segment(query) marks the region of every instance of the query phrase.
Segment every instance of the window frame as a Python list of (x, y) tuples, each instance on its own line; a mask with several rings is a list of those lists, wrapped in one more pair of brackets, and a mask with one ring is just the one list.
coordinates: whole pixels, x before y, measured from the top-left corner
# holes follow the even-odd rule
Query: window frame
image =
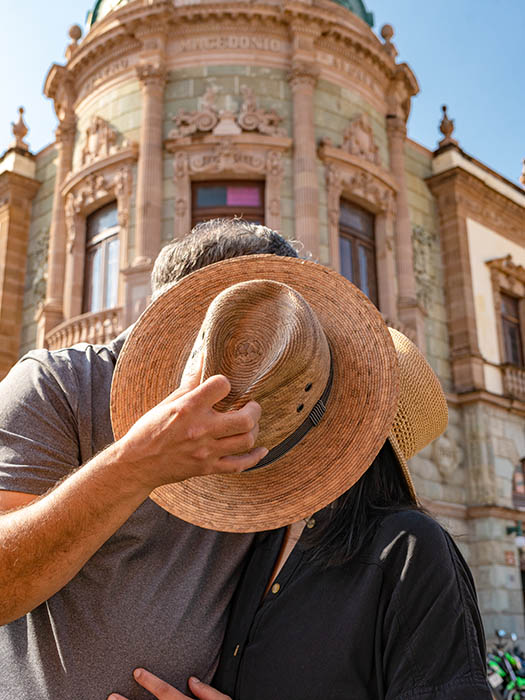
[[(84, 279), (82, 299), (82, 313), (97, 313), (113, 307), (118, 303), (119, 270), (120, 262), (117, 266), (116, 277), (114, 281), (115, 289), (114, 288), (116, 304), (107, 306), (105, 302), (109, 286), (108, 263), (109, 253), (109, 244), (113, 241), (118, 241), (117, 261), (120, 261), (120, 248), (121, 244), (120, 235), (120, 227), (118, 223), (99, 232), (88, 240), (89, 222), (90, 217), (100, 213), (104, 208), (114, 207), (118, 218), (118, 202), (114, 200), (104, 204), (86, 216), (86, 235), (84, 259)], [(97, 250), (101, 250), (101, 260), (100, 267), (103, 272), (99, 284), (99, 291), (102, 302), (100, 308), (91, 309), (94, 290), (92, 268), (91, 262)]]
[[(341, 241), (346, 240), (350, 242), (351, 247), (352, 269), (353, 279), (347, 278), (366, 294), (361, 286), (361, 277), (359, 257), (359, 247), (364, 248), (367, 252), (367, 269), (370, 294), (367, 295), (374, 305), (379, 308), (379, 291), (377, 265), (376, 224), (376, 217), (372, 212), (358, 205), (346, 197), (341, 196), (339, 206), (338, 238), (339, 252), (341, 248)], [(342, 215), (345, 206), (357, 212), (360, 216), (364, 214), (369, 224), (369, 235), (348, 223), (342, 222)], [(342, 265), (342, 259), (340, 254), (340, 273), (344, 276)]]
[[(266, 224), (266, 180), (256, 179), (229, 179), (192, 180), (191, 185), (191, 228), (197, 224), (215, 218), (227, 218), (239, 216), (248, 221)], [(260, 197), (260, 203), (258, 207), (249, 207), (250, 211), (246, 212), (242, 208), (237, 213), (234, 207), (225, 206), (209, 207), (197, 207), (197, 188), (205, 186), (218, 186), (225, 187), (234, 186), (257, 187)], [(204, 212), (199, 215), (198, 212)]]

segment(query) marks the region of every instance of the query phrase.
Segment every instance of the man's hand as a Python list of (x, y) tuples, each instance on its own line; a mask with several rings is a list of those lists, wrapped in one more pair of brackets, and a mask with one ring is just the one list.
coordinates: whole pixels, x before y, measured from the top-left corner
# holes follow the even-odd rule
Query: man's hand
[[(187, 700), (190, 698), (171, 686), (167, 683), (144, 669), (136, 669), (133, 674), (136, 681), (152, 694), (158, 700)], [(200, 700), (231, 700), (231, 698), (221, 693), (194, 677), (190, 677), (188, 681), (188, 685), (193, 695)], [(123, 695), (112, 693), (107, 700), (127, 700)]]
[(136, 480), (147, 488), (148, 493), (158, 486), (183, 480), (190, 477), (216, 473), (239, 472), (256, 465), (268, 452), (264, 447), (254, 448), (259, 429), (258, 425), (261, 409), (256, 402), (250, 401), (242, 409), (225, 412), (216, 411), (213, 406), (227, 396), (230, 390), (230, 384), (227, 378), (221, 375), (214, 376), (199, 384), (200, 366), (191, 374), (186, 375), (180, 387), (139, 419), (115, 445), (118, 450), (118, 460), (123, 463), (128, 479)]
[(223, 413), (216, 411), (213, 406), (230, 392), (229, 380), (222, 376), (211, 377), (199, 386), (196, 373), (186, 377), (185, 383), (136, 422), (127, 433), (74, 472), (43, 497), (32, 500), (32, 496), (16, 495), (11, 497), (11, 505), (24, 507), (0, 515), (0, 626), (18, 618), (48, 599), (67, 583), (112, 534), (120, 527), (157, 486), (199, 475), (241, 471), (255, 465), (268, 452), (263, 448), (253, 449), (257, 436), (260, 407), (252, 401), (241, 409)]

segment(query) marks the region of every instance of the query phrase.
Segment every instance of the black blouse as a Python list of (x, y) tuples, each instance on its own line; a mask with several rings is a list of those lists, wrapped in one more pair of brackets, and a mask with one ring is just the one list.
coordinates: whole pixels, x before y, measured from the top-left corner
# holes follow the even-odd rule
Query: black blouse
[(300, 539), (265, 598), (261, 599), (282, 541), (282, 531), (258, 538), (234, 601), (220, 664), (214, 682), (215, 687), (237, 700), (491, 700), (486, 678), (484, 637), (472, 576), (462, 556), (451, 538), (434, 520), (416, 510), (388, 515), (384, 518), (372, 541), (355, 560), (343, 566), (321, 569), (307, 562)]

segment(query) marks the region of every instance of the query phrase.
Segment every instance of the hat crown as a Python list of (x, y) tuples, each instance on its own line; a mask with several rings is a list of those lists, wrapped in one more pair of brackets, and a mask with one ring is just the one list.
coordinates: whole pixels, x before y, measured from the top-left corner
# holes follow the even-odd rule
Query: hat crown
[(330, 351), (321, 323), (304, 297), (289, 285), (269, 280), (252, 280), (233, 285), (220, 293), (209, 306), (195, 345), (204, 354), (202, 381), (216, 374), (223, 374), (230, 380), (231, 392), (214, 407), (222, 411), (240, 408), (250, 400), (258, 401), (262, 410), (258, 443), (271, 449), (293, 433), (304, 421), (323, 393), (330, 373)]

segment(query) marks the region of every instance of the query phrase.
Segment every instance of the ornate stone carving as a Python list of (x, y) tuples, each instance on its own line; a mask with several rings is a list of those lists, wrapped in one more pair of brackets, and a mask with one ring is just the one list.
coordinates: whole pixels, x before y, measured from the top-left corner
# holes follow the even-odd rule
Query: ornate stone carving
[(40, 234), (37, 239), (34, 252), (34, 265), (31, 277), (32, 281), (31, 288), (34, 300), (37, 306), (43, 303), (46, 294), (49, 239), (50, 230), (46, 227)]
[(440, 473), (446, 481), (455, 470), (459, 468), (463, 459), (463, 451), (447, 430), (443, 435), (433, 442), (432, 447), (432, 454), (433, 460), (438, 468)]
[(20, 106), (19, 110), (19, 117), (16, 123), (12, 123), (12, 132), (15, 138), (14, 142), (12, 144), (13, 147), (26, 151), (29, 151), (29, 145), (24, 141), (24, 137), (28, 134), (28, 129), (23, 119), (24, 108)]
[(185, 110), (181, 110), (172, 119), (175, 124), (175, 128), (170, 131), (169, 138), (174, 139), (186, 137), (198, 132), (205, 132), (212, 131), (217, 125), (219, 121), (219, 111), (215, 103), (217, 87), (209, 85), (200, 101), (200, 110), (193, 112), (189, 112)]
[(286, 135), (284, 130), (278, 126), (282, 123), (282, 117), (274, 110), (265, 110), (257, 108), (256, 98), (253, 90), (244, 84), (241, 88), (241, 93), (243, 96), (243, 101), (237, 117), (237, 122), (240, 128), (245, 131), (257, 131), (260, 133), (268, 135)]
[(394, 59), (398, 56), (398, 52), (395, 46), (392, 41), (391, 41), (394, 35), (394, 30), (391, 24), (385, 24), (381, 29), (381, 35), (384, 40), (384, 44), (383, 47), (387, 54)]
[(240, 87), (243, 100), (239, 109), (236, 113), (230, 109), (219, 110), (216, 104), (217, 87), (209, 85), (201, 100), (199, 111), (191, 112), (182, 109), (173, 119), (175, 127), (169, 134), (170, 139), (181, 139), (200, 132), (202, 133), (211, 132), (215, 135), (232, 136), (239, 134), (243, 131), (252, 131), (271, 136), (286, 136), (284, 130), (279, 127), (283, 119), (273, 110), (266, 110), (257, 108), (255, 92), (247, 86)]
[(111, 155), (116, 149), (117, 131), (109, 125), (109, 123), (101, 117), (94, 115), (91, 119), (90, 123), (85, 132), (85, 141), (81, 156), (81, 165), (85, 166), (90, 164), (96, 160)]
[(69, 253), (75, 252), (76, 245), (82, 235), (87, 213), (93, 209), (97, 202), (104, 202), (113, 196), (117, 201), (119, 226), (123, 229), (127, 229), (129, 222), (129, 214), (132, 185), (132, 177), (131, 168), (123, 166), (112, 177), (101, 174), (92, 174), (86, 178), (66, 196), (65, 208), (68, 248)]
[(412, 230), (412, 234), (414, 254), (414, 271), (416, 282), (416, 292), (418, 300), (424, 308), (428, 308), (432, 300), (432, 296), (436, 283), (436, 268), (432, 261), (433, 249), (435, 242), (435, 235), (429, 232), (420, 226), (414, 226)]
[(65, 54), (68, 60), (71, 58), (78, 48), (78, 43), (82, 36), (82, 30), (80, 26), (74, 23), (69, 29), (68, 34), (72, 42), (67, 46)]
[(351, 154), (364, 159), (376, 165), (380, 165), (381, 161), (378, 148), (376, 144), (370, 120), (365, 112), (352, 119), (343, 133), (343, 140), (342, 149)]
[(443, 116), (439, 128), (440, 132), (443, 134), (444, 138), (440, 141), (438, 145), (440, 148), (451, 144), (458, 145), (458, 143), (452, 136), (454, 129), (454, 120), (449, 119), (447, 112), (447, 105), (442, 105)]

